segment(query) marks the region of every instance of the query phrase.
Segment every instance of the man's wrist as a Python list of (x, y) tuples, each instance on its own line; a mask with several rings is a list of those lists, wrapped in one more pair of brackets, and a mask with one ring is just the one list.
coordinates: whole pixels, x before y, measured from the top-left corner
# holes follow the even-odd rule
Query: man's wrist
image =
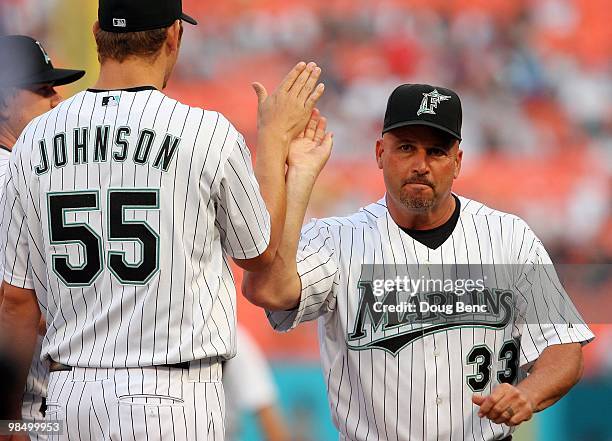
[(309, 185), (311, 189), (316, 181), (319, 174), (317, 170), (314, 170), (306, 164), (290, 164), (287, 169), (287, 182), (301, 183), (299, 185)]
[(533, 390), (531, 390), (527, 384), (524, 384), (525, 379), (524, 381), (520, 383), (516, 386), (519, 391), (524, 394), (526, 398), (531, 405), (533, 412), (537, 412), (543, 409), (539, 409), (540, 400), (536, 396)]
[(281, 147), (286, 153), (289, 147), (290, 141), (289, 134), (286, 132), (270, 126), (266, 127), (261, 127), (258, 131), (258, 150), (267, 148), (272, 149), (277, 153)]

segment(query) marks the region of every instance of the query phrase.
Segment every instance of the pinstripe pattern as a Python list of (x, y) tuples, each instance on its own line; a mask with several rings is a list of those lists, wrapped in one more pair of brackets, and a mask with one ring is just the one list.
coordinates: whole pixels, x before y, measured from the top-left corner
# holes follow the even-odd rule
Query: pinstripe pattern
[[(561, 312), (552, 307), (562, 297), (571, 305), (555, 275), (534, 270), (551, 263), (541, 243), (521, 218), (491, 209), (473, 200), (460, 197), (461, 209), (459, 220), (451, 236), (437, 249), (430, 249), (403, 232), (391, 219), (383, 199), (348, 217), (315, 220), (303, 228), (297, 257), (298, 269), (302, 284), (302, 295), (299, 307), (292, 311), (267, 313), (275, 330), (286, 331), (305, 321), (318, 319), (322, 361), (333, 419), (342, 440), (374, 441), (382, 439), (393, 441), (423, 440), (484, 441), (503, 439), (514, 429), (477, 417), (478, 408), (470, 402), (473, 393), (465, 378), (476, 373), (476, 365), (467, 363), (468, 353), (476, 346), (486, 344), (493, 354), (498, 354), (505, 341), (520, 340), (520, 366), (533, 362), (550, 344), (591, 341), (593, 335), (573, 307)], [(469, 269), (483, 274), (483, 265), (510, 264), (512, 268), (522, 268), (522, 272), (509, 279), (495, 271), (492, 286), (513, 288), (520, 293), (515, 305), (518, 315), (513, 323), (501, 330), (467, 327), (425, 335), (405, 347), (396, 355), (377, 349), (349, 349), (347, 342), (355, 326), (360, 298), (357, 283), (363, 275), (362, 264), (384, 265), (384, 278), (393, 280), (402, 266), (420, 274), (409, 274), (413, 279), (422, 275), (435, 279), (447, 277), (441, 264), (470, 264)], [(352, 347), (361, 347), (375, 339), (400, 334), (402, 328), (375, 329), (368, 319), (365, 336), (357, 342), (351, 341)], [(507, 367), (494, 355), (490, 371), (495, 373)], [(482, 393), (489, 394), (499, 382), (494, 374)], [(540, 315), (537, 325), (525, 324), (531, 310)], [(548, 297), (551, 306), (547, 307), (540, 299)], [(479, 274), (469, 274), (469, 278), (477, 279)], [(574, 326), (562, 325), (571, 320)]]
[[(266, 250), (271, 222), (253, 173), (250, 154), (243, 138), (223, 115), (183, 105), (155, 90), (96, 92), (87, 91), (76, 95), (29, 125), (16, 145), (7, 176), (8, 190), (3, 202), (3, 233), (7, 246), (5, 278), (9, 283), (44, 293), (43, 287), (49, 286), (49, 295), (38, 295), (50, 327), (44, 341), (42, 355), (71, 366), (94, 367), (132, 367), (168, 364), (217, 356), (230, 357), (235, 353), (235, 290), (227, 259), (233, 257), (244, 259), (255, 257)], [(120, 281), (108, 268), (109, 252), (121, 252), (127, 264), (135, 265), (143, 259), (137, 240), (109, 240), (107, 190), (131, 188), (159, 190), (159, 209), (124, 209), (124, 222), (146, 223), (159, 237), (159, 269), (143, 286)], [(68, 287), (52, 267), (54, 263), (45, 256), (66, 255), (72, 267), (85, 264), (84, 245), (75, 243), (52, 245), (50, 240), (48, 195), (52, 192), (98, 191), (99, 208), (86, 211), (67, 211), (65, 217), (66, 225), (85, 224), (101, 239), (103, 270), (88, 286)], [(118, 96), (118, 105), (103, 105), (104, 99), (111, 94)], [(65, 134), (67, 155), (58, 155), (62, 150), (61, 134)], [(174, 143), (177, 149), (171, 154), (162, 146)], [(152, 143), (147, 143), (146, 130), (154, 134)], [(49, 169), (39, 174), (45, 167), (44, 145)]]
[(50, 441), (77, 439), (81, 441), (100, 440), (157, 440), (166, 439), (180, 441), (202, 440), (211, 441), (223, 441), (225, 407), (223, 386), (221, 382), (221, 363), (213, 360), (205, 365), (194, 364), (189, 370), (170, 368), (148, 367), (140, 369), (116, 369), (78, 368), (68, 372), (51, 372), (49, 384), (48, 415), (49, 420), (62, 420), (69, 430), (64, 433), (48, 437)]
[[(15, 146), (6, 171), (6, 191), (0, 203), (0, 242), (6, 250), (4, 279), (12, 285), (34, 290), (48, 325), (40, 356), (74, 367), (73, 372), (55, 372), (50, 375), (48, 418), (66, 420), (67, 433), (56, 439), (123, 439), (223, 440), (224, 423), (224, 395), (221, 383), (221, 360), (234, 356), (236, 349), (236, 306), (234, 281), (228, 258), (250, 259), (266, 251), (270, 235), (270, 219), (253, 172), (250, 153), (242, 136), (222, 114), (186, 106), (151, 88), (118, 91), (88, 91), (80, 93), (30, 123)], [(190, 372), (160, 366), (191, 361)], [(117, 210), (112, 195), (127, 198)], [(93, 264), (94, 271), (79, 279)], [(141, 196), (151, 199), (145, 205)]]
[[(44, 421), (44, 416), (41, 412), (42, 398), (46, 397), (48, 369), (45, 363), (40, 360), (40, 354), (42, 342), (42, 338), (39, 337), (38, 343), (35, 349), (31, 366), (27, 376), (22, 408), (22, 419), (30, 421)], [(8, 165), (10, 156), (10, 152), (2, 148), (0, 151), (0, 194), (4, 194), (5, 182), (5, 176), (8, 170)], [(39, 433), (31, 433), (30, 438), (34, 441), (45, 441), (47, 438), (45, 434)], [(4, 256), (3, 258), (4, 247), (0, 247), (0, 272), (3, 272)]]

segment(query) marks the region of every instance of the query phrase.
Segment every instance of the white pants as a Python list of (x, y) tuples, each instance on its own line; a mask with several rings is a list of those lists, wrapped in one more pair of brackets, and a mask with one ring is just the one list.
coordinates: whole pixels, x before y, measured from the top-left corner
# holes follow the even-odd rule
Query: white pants
[(49, 441), (77, 440), (116, 441), (166, 440), (181, 441), (224, 441), (225, 398), (221, 381), (222, 373), (221, 362), (192, 362), (189, 369), (158, 367), (116, 369), (74, 368), (70, 370), (50, 373), (46, 415), (47, 421), (62, 421), (64, 425), (62, 435), (49, 435)]

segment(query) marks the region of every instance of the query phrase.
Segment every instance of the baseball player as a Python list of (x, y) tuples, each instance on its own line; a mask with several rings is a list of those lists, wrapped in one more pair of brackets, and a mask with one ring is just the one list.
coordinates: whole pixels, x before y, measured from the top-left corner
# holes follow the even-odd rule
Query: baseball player
[[(314, 220), (300, 230), (312, 186), (329, 155), (329, 144), (323, 141), (325, 120), (309, 125), (306, 136), (291, 143), (287, 181), (287, 218), (278, 256), (266, 272), (247, 274), (244, 291), (250, 300), (267, 309), (270, 322), (277, 330), (286, 331), (305, 321), (318, 319), (322, 361), (331, 411), (342, 440), (471, 440), (475, 441), (510, 440), (514, 427), (560, 399), (580, 378), (582, 367), (581, 345), (594, 338), (562, 288), (542, 243), (522, 219), (452, 193), (452, 185), (460, 172), (463, 153), (460, 149), (462, 111), (458, 94), (445, 88), (414, 84), (399, 86), (389, 98), (382, 137), (376, 144), (376, 160), (384, 176), (386, 197), (349, 216)], [(269, 293), (277, 294), (272, 302)]]
[[(0, 312), (0, 348), (12, 353), (23, 372), (32, 357), (40, 311), (45, 311), (47, 326), (41, 356), (49, 361), (50, 370), (46, 418), (50, 421), (63, 421), (63, 433), (53, 433), (50, 439), (128, 439), (223, 440), (224, 396), (221, 380), (222, 361), (235, 355), (235, 293), (228, 257), (250, 270), (262, 269), (273, 260), (280, 237), (285, 207), (285, 166), (289, 141), (303, 130), (324, 87), (317, 85), (320, 69), (313, 63), (299, 63), (270, 97), (261, 84), (254, 84), (259, 100), (259, 147), (255, 172), (243, 137), (222, 114), (185, 105), (161, 93), (170, 76), (178, 55), (184, 23), (196, 24), (195, 20), (183, 13), (180, 0), (101, 0), (94, 30), (102, 70), (95, 88), (79, 93), (30, 123), (17, 141), (9, 163), (1, 236), (6, 245), (5, 296)], [(17, 403), (12, 403), (14, 418), (20, 417)]]
[[(62, 99), (54, 87), (71, 83), (81, 78), (86, 73), (80, 70), (58, 69), (53, 67), (51, 60), (40, 42), (26, 36), (0, 36), (0, 59), (13, 61), (9, 63), (3, 63), (0, 69), (0, 194), (3, 193), (10, 152), (21, 132), (32, 119), (56, 107)], [(21, 416), (26, 421), (43, 421), (44, 417), (48, 371), (46, 366), (39, 358), (42, 338), (39, 337), (26, 383)], [(43, 440), (47, 437), (42, 433), (31, 432), (30, 438)], [(0, 268), (4, 262), (3, 256), (0, 261)], [(0, 292), (0, 304), (3, 299)], [(44, 329), (44, 319), (41, 327)], [(4, 250), (0, 249), (2, 256)]]

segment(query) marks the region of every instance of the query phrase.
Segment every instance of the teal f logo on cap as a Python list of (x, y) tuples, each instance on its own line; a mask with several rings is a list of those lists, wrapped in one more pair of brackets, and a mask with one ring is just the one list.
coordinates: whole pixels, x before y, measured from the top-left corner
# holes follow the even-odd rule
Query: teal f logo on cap
[(432, 92), (428, 93), (423, 93), (423, 99), (420, 106), (416, 116), (426, 113), (436, 115), (435, 110), (441, 101), (445, 101), (451, 99), (451, 96), (442, 95), (435, 88)]
[(34, 42), (37, 44), (43, 54), (46, 64), (51, 64), (51, 59), (39, 41)]

